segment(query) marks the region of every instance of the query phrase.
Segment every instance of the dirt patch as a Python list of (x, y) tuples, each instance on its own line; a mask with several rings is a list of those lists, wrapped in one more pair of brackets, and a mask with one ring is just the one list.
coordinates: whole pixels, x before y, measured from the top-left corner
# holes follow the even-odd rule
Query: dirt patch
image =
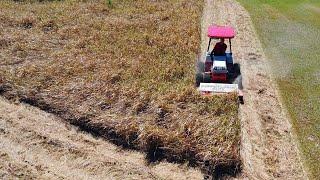
[(270, 66), (262, 48), (253, 26), (249, 15), (243, 7), (237, 2), (233, 0), (221, 0), (211, 1), (206, 1), (212, 10), (213, 16), (208, 16), (213, 19), (207, 21), (220, 25), (231, 25), (237, 30), (237, 35), (233, 42), (233, 49), (235, 61), (241, 64), (244, 90), (244, 98), (245, 104), (240, 106), (240, 115), (242, 132), (241, 145), (241, 151), (243, 162), (244, 172), (241, 178), (260, 179), (273, 179), (277, 178), (284, 179), (307, 179), (306, 175), (303, 169), (289, 119), (287, 118), (285, 110), (282, 106), (275, 83), (268, 68)]

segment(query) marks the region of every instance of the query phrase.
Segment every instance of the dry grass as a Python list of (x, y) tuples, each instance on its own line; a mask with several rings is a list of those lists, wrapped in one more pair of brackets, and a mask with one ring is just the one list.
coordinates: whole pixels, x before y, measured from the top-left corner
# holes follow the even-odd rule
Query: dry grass
[(199, 165), (205, 170), (213, 172), (219, 167), (219, 171), (235, 171), (240, 165), (239, 145), (240, 137), (240, 128), (237, 99), (235, 95), (211, 97), (202, 97), (194, 90), (194, 64), (200, 44), (200, 20), (203, 2), (184, 0), (172, 1), (122, 0), (114, 1), (112, 6), (107, 5), (105, 1), (86, 1), (80, 2), (70, 1), (37, 2), (31, 1), (20, 3), (9, 1), (0, 1), (0, 26), (0, 92), (10, 98), (17, 97), (21, 100), (37, 106), (48, 111), (53, 112), (86, 130), (105, 136), (119, 144), (146, 151), (150, 160), (166, 159), (170, 161), (188, 162), (192, 165)]
[(54, 115), (46, 113), (36, 108), (20, 104), (12, 104), (0, 97), (0, 179), (113, 179), (130, 180), (135, 179), (152, 180), (184, 180), (188, 179), (199, 180), (203, 179), (201, 172), (193, 168), (165, 162), (158, 163), (151, 166), (145, 163), (145, 159), (144, 154), (136, 151), (124, 150), (102, 139), (80, 131), (57, 118)]

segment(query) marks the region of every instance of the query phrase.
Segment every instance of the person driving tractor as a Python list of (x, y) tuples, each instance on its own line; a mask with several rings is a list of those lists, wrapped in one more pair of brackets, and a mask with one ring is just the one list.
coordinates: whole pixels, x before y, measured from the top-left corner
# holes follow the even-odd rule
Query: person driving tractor
[(226, 53), (227, 46), (224, 42), (224, 38), (220, 38), (220, 42), (217, 42), (214, 47), (211, 53), (212, 55), (219, 56), (225, 56), (225, 51)]

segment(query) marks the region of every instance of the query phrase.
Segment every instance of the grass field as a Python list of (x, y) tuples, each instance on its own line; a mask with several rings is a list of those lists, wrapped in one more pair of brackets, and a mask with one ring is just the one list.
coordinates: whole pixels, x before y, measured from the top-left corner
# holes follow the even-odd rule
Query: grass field
[(239, 0), (251, 14), (258, 33), (263, 44), (267, 55), (271, 62), (274, 76), (278, 83), (284, 102), (291, 117), (294, 128), (297, 133), (300, 143), (300, 147), (304, 155), (306, 164), (309, 170), (311, 179), (320, 179), (320, 111), (320, 48), (320, 2), (317, 0), (284, 0), (280, 1), (266, 0)]
[(200, 21), (204, 1), (175, 0), (163, 1), (131, 0), (116, 0), (110, 5), (105, 1), (80, 1), (66, 0), (64, 1), (0, 1), (0, 91), (5, 97), (20, 100), (54, 113), (76, 125), (84, 129), (107, 138), (118, 144), (147, 152), (149, 160), (165, 159), (177, 162), (187, 162), (191, 165), (196, 165), (208, 172), (230, 170), (234, 172), (240, 165), (239, 145), (240, 141), (240, 123), (238, 117), (238, 105), (236, 95), (213, 97), (201, 97), (194, 88), (195, 61), (200, 47)]

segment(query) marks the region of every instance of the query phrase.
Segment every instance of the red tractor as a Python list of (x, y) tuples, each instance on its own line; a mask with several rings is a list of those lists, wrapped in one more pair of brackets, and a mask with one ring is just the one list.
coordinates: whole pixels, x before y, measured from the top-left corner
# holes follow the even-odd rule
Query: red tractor
[[(200, 92), (204, 94), (222, 93), (237, 92), (242, 99), (242, 93), (241, 91), (242, 87), (241, 80), (241, 76), (239, 64), (233, 62), (232, 49), (231, 39), (235, 38), (235, 31), (232, 27), (224, 26), (217, 26), (213, 25), (208, 27), (209, 44), (205, 56), (201, 62), (203, 65), (200, 72), (197, 73), (196, 80), (196, 84)], [(224, 52), (218, 54), (214, 49), (210, 51), (210, 47), (212, 40), (216, 39), (220, 39), (220, 45), (225, 46)], [(225, 52), (227, 46), (223, 43), (226, 38), (229, 43), (229, 51)], [(217, 43), (215, 47), (216, 48), (219, 43)]]

